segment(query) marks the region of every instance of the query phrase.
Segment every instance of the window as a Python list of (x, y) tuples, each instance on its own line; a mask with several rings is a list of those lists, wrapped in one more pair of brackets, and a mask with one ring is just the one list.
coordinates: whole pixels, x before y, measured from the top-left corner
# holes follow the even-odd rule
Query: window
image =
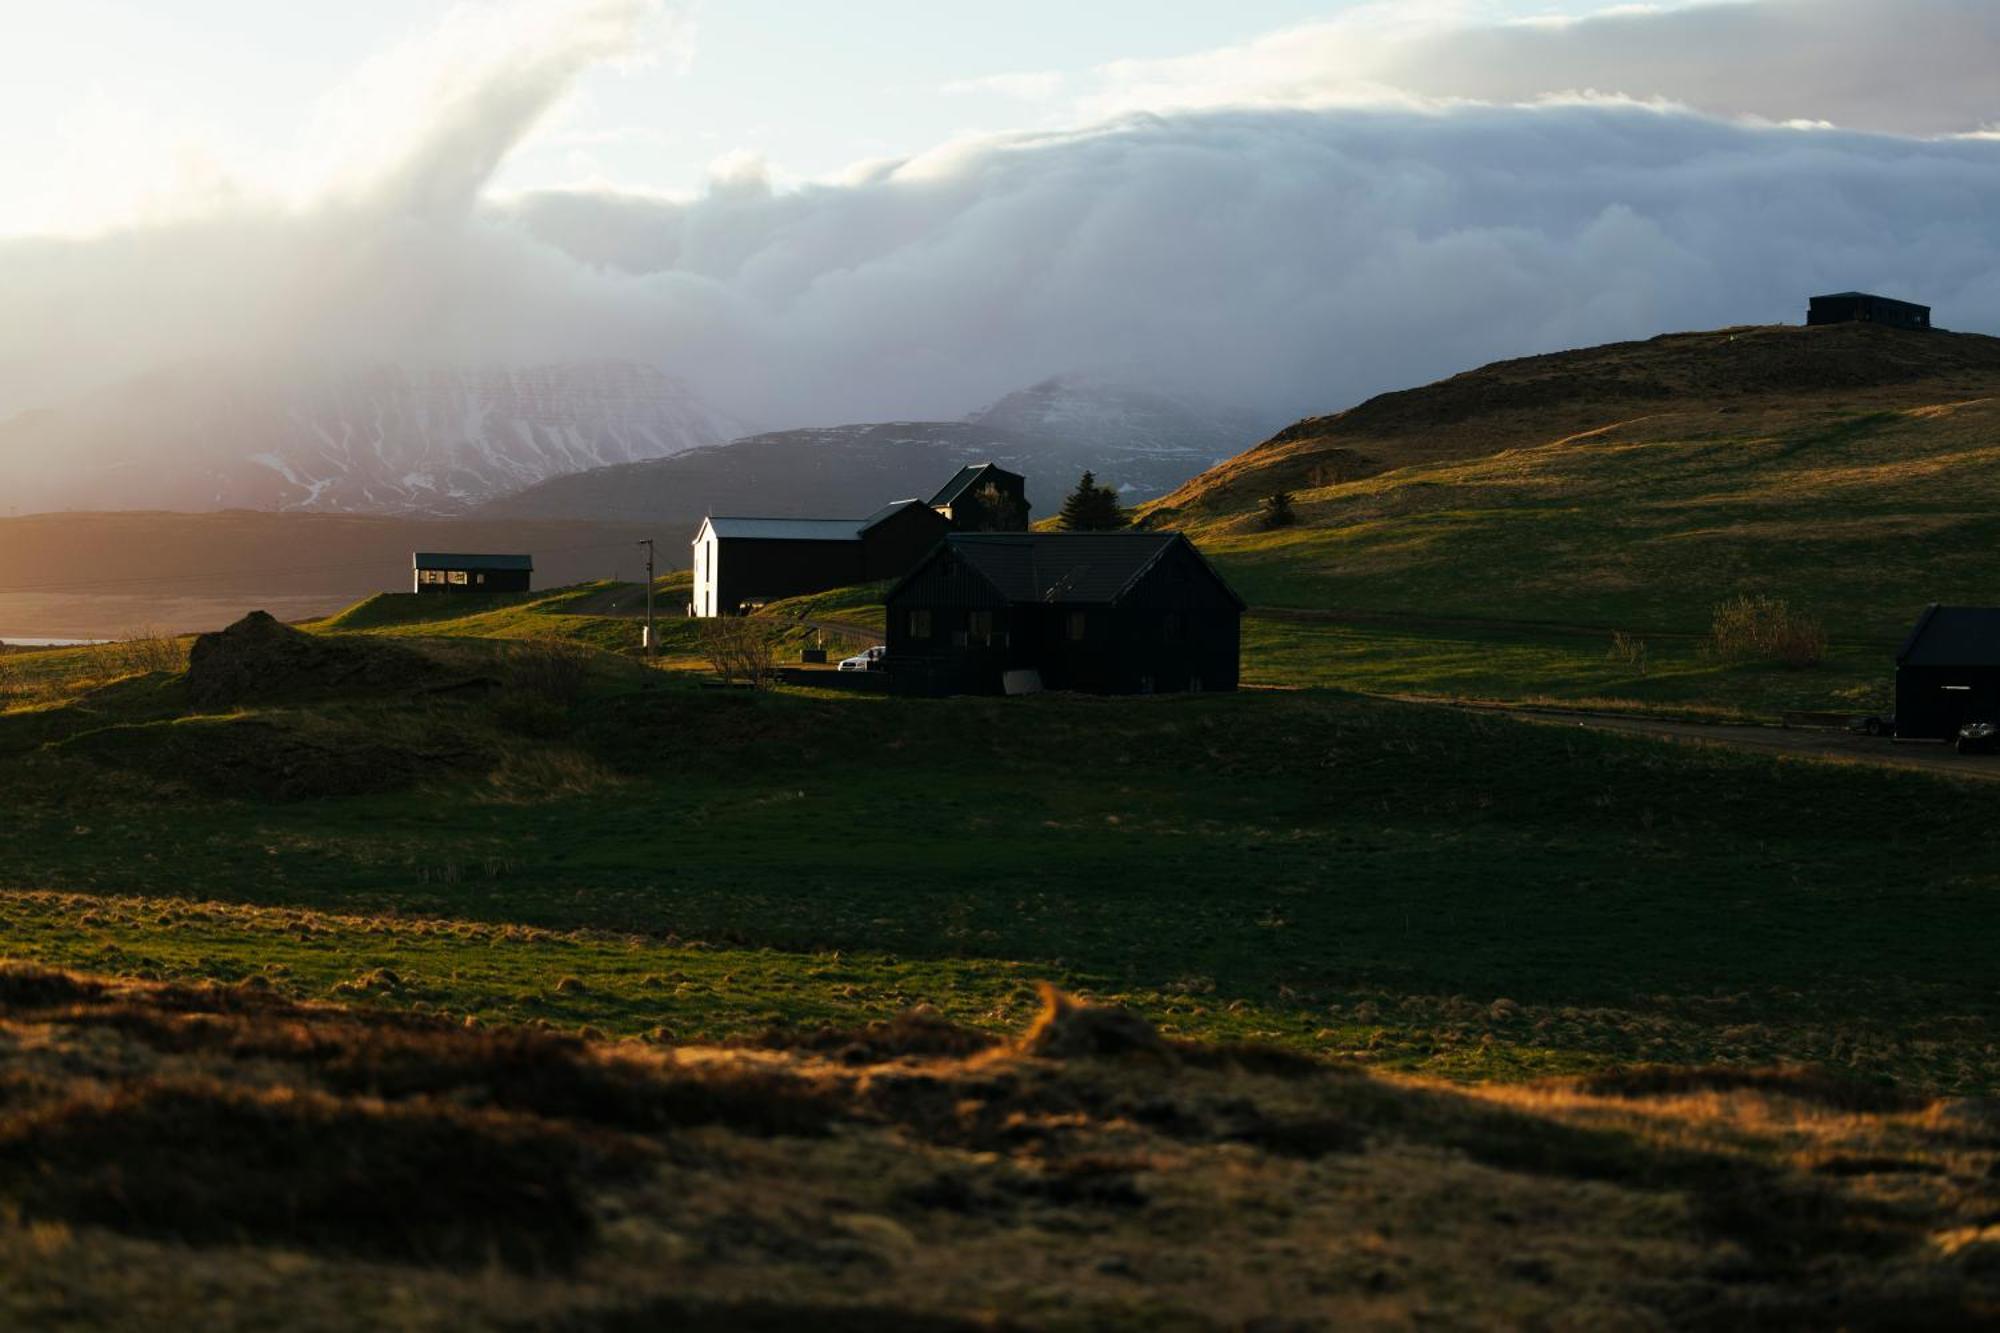
[(484, 573), (480, 573), (475, 576), (475, 583), (483, 585), (486, 581), (486, 577)]
[(908, 628), (909, 638), (922, 640), (931, 638), (931, 610), (927, 609), (911, 609), (908, 614)]
[(447, 572), (447, 582), (453, 585), (463, 586), (467, 584), (468, 580), (467, 572), (462, 570), (452, 570)]
[(1177, 612), (1167, 612), (1164, 617), (1162, 626), (1164, 643), (1177, 644), (1184, 641), (1184, 627), (1181, 615)]
[(1082, 641), (1087, 637), (1088, 625), (1088, 614), (1081, 611), (1074, 611), (1068, 614), (1067, 623), (1067, 638), (1073, 642)]
[(972, 611), (968, 617), (968, 632), (971, 638), (978, 640), (989, 638), (992, 634), (993, 616), (991, 611)]

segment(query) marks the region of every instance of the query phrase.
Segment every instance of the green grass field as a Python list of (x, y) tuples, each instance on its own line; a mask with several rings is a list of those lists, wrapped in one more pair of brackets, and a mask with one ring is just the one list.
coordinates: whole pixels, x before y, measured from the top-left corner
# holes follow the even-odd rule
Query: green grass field
[[(99, 971), (161, 977), (266, 975), (302, 995), (423, 1006), (495, 1020), (705, 1037), (930, 1006), (978, 1025), (1018, 1022), (1039, 978), (1136, 1005), (1180, 1033), (1273, 1040), (1317, 1052), (1469, 1078), (1515, 1077), (1634, 1061), (1812, 1061), (1931, 1088), (1982, 1088), (1994, 1077), (1990, 955), (2000, 936), (1987, 905), (2000, 865), (1978, 838), (1986, 793), (1928, 777), (1771, 760), (1547, 729), (1316, 690), (1157, 700), (914, 701), (703, 689), (690, 674), (644, 672), (608, 658), (575, 698), (524, 705), (521, 680), (486, 698), (282, 700), (219, 715), (188, 716), (175, 679), (155, 674), (0, 715), (9, 836), (0, 847), (5, 953)], [(533, 611), (519, 607), (482, 610), (460, 630)], [(294, 800), (257, 800), (277, 782)], [(504, 652), (482, 669), (517, 670)]]

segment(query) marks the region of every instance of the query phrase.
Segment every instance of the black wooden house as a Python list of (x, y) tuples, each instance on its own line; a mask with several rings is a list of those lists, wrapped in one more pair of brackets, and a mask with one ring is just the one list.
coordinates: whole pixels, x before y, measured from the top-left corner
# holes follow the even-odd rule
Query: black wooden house
[(693, 596), (689, 614), (700, 617), (741, 614), (770, 601), (849, 585), (892, 579), (908, 571), (947, 531), (947, 521), (921, 500), (905, 499), (861, 519), (809, 519), (712, 516), (704, 520), (693, 540)]
[(1880, 324), (1901, 329), (1924, 330), (1932, 328), (1930, 307), (1860, 292), (1845, 292), (1810, 297), (1807, 325), (1823, 325), (1854, 322)]
[(531, 591), (533, 565), (532, 556), (525, 554), (483, 554), (416, 552), (413, 556), (413, 591), (417, 593), (485, 593)]
[(1237, 686), (1242, 602), (1187, 539), (1177, 532), (951, 534), (887, 594), (887, 658), (895, 691), (916, 695), (995, 694), (1041, 688), (1111, 694), (1234, 690)]
[(944, 518), (955, 531), (969, 532), (1027, 531), (1030, 507), (1025, 494), (1025, 478), (988, 461), (962, 467), (930, 501), (930, 506)]
[(1959, 726), (1972, 721), (2000, 721), (2000, 608), (1942, 606), (1934, 604), (1924, 610), (1896, 656), (1896, 733), (1899, 738), (1950, 740), (1956, 736)]

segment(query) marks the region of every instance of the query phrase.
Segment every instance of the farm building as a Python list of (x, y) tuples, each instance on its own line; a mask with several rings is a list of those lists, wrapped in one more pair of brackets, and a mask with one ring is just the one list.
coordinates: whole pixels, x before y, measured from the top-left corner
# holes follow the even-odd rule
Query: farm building
[(1931, 328), (1930, 307), (1859, 292), (1846, 292), (1810, 297), (1807, 325), (1823, 325), (1854, 322), (1875, 323), (1903, 329), (1924, 330)]
[(693, 538), (694, 595), (689, 614), (700, 617), (740, 614), (773, 600), (902, 575), (949, 530), (945, 519), (919, 499), (900, 500), (863, 519), (819, 519), (708, 517)]
[(1025, 493), (1025, 478), (989, 462), (962, 467), (929, 503), (958, 532), (1019, 532), (1028, 530), (1030, 508)]
[(1923, 612), (1897, 654), (1895, 693), (1896, 734), (1899, 738), (1952, 739), (1962, 724), (1974, 721), (2000, 721), (2000, 608), (1942, 606), (1933, 604)]
[(418, 593), (509, 592), (531, 590), (533, 558), (526, 554), (479, 554), (415, 552), (413, 556), (413, 591)]
[(1237, 686), (1242, 602), (1186, 538), (1177, 532), (952, 534), (887, 594), (889, 667), (896, 692), (921, 695), (992, 694), (1038, 688), (1117, 694), (1234, 690)]

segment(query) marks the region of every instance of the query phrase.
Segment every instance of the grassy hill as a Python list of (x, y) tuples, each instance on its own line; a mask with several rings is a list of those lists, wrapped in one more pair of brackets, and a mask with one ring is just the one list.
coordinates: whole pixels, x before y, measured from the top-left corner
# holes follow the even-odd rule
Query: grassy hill
[[(2000, 478), (2000, 338), (1848, 326), (1745, 328), (1681, 335), (1506, 362), (1297, 424), (1142, 511), (1144, 522), (1188, 528), (1253, 605), (1321, 610), (1324, 654), (1309, 622), (1268, 631), (1280, 656), (1353, 658), (1353, 640), (1400, 639), (1389, 677), (1368, 665), (1315, 678), (1373, 688), (1393, 678), (1451, 693), (1469, 682), (1462, 663), (1493, 642), (1522, 669), (1488, 668), (1484, 692), (1849, 707), (1886, 683), (1889, 651), (1928, 601), (1990, 602)], [(1718, 601), (1740, 593), (1776, 596), (1823, 622), (1835, 643), (1830, 667), (1786, 681), (1724, 674), (1694, 651)], [(1605, 643), (1613, 630), (1648, 640), (1652, 678), (1606, 666)], [(1264, 498), (1282, 489), (1295, 495), (1299, 525), (1267, 531), (1258, 513)]]
[[(0, 1202), (0, 1308), (20, 1322), (108, 1328), (220, 1306), (246, 1326), (336, 1327), (388, 1305), (408, 1327), (631, 1328), (1237, 1329), (1268, 1313), (1404, 1323), (1412, 1310), (1526, 1323), (1584, 1312), (1591, 1326), (1811, 1324), (1833, 1294), (1850, 1326), (1974, 1326), (1994, 1313), (1991, 1091), (2000, 1080), (2000, 1005), (1990, 984), (2000, 863), (1982, 838), (1984, 784), (1671, 745), (1316, 690), (1142, 699), (915, 700), (790, 690), (722, 690), (590, 645), (602, 633), (629, 647), (628, 588), (596, 585), (438, 613), (426, 598), (378, 599), (302, 632), (269, 623), (200, 652), (76, 649), (9, 658), (44, 687), (0, 694), (0, 957)], [(1135, 1014), (1030, 1037), (1044, 981)], [(810, 609), (854, 615), (867, 590)], [(418, 1162), (426, 1197), (396, 1205)]]

